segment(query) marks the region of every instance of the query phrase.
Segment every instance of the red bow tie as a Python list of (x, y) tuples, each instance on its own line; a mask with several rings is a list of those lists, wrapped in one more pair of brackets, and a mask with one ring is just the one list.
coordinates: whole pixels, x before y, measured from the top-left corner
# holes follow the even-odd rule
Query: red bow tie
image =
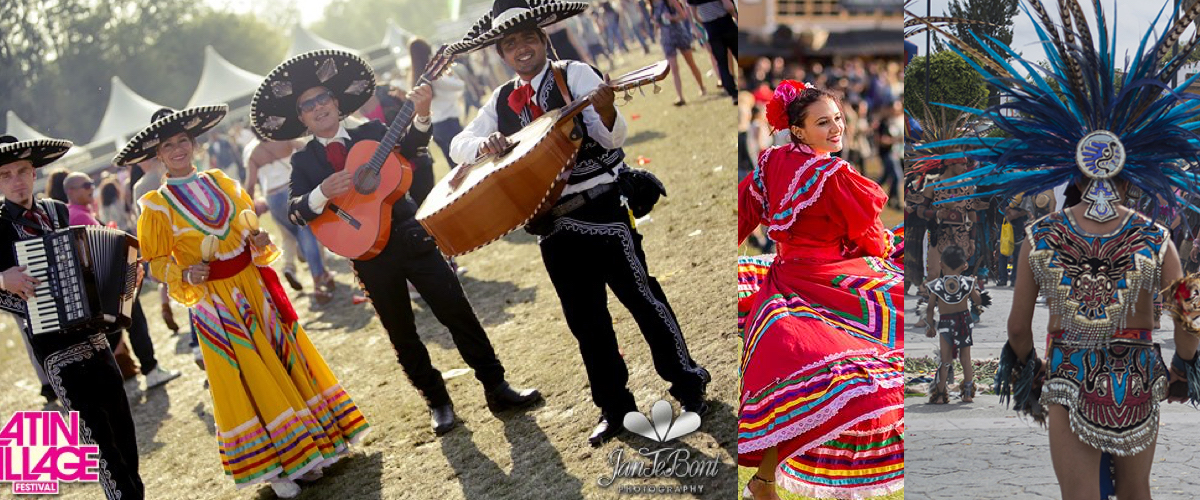
[(544, 111), (536, 104), (532, 102), (533, 92), (533, 87), (529, 84), (525, 84), (512, 92), (508, 97), (508, 105), (514, 112), (520, 114), (525, 108), (529, 108), (531, 118), (535, 119), (542, 115)]
[(326, 145), (326, 151), (327, 159), (332, 166), (335, 172), (340, 172), (344, 169), (347, 158), (347, 150), (344, 144), (337, 140), (333, 140)]

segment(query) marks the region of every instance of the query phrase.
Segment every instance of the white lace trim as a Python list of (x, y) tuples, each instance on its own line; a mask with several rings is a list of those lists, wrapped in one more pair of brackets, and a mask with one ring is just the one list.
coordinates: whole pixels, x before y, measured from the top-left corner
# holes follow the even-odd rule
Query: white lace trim
[[(836, 164), (827, 171), (820, 175), (814, 194), (800, 203), (792, 207), (792, 212), (788, 220), (782, 223), (770, 225), (767, 231), (785, 231), (791, 227), (797, 219), (800, 212), (812, 205), (822, 196), (825, 185), (828, 179), (835, 173), (849, 164), (844, 161), (839, 159)], [(787, 202), (792, 196), (801, 172), (807, 170), (816, 159), (812, 159), (797, 171), (797, 178), (793, 180), (793, 184), (782, 201)]]

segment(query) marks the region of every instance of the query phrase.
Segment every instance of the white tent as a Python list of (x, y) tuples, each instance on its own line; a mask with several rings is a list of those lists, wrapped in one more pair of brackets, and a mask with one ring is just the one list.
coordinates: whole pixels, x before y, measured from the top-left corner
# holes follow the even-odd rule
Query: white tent
[(188, 102), (187, 107), (228, 103), (236, 99), (253, 93), (264, 77), (242, 69), (234, 65), (220, 55), (210, 46), (206, 46), (204, 64), (201, 77), (196, 89)]
[(6, 116), (6, 126), (4, 134), (13, 136), (20, 140), (29, 140), (46, 138), (49, 137), (35, 130), (18, 117), (12, 110), (8, 110)]
[[(27, 140), (48, 138), (48, 136), (32, 128), (16, 115), (12, 110), (8, 110), (6, 116), (6, 125), (4, 134), (13, 136), (20, 140)], [(65, 156), (69, 156), (81, 152), (83, 148), (74, 147), (67, 152)]]
[(126, 139), (150, 123), (150, 119), (156, 111), (165, 107), (139, 96), (126, 86), (117, 76), (113, 76), (108, 104), (103, 117), (91, 143), (97, 143), (110, 140), (117, 141), (118, 145), (123, 144)]
[(332, 42), (319, 37), (297, 24), (294, 28), (292, 34), (292, 44), (288, 51), (287, 59), (303, 53), (316, 50), (328, 49), (344, 51), (359, 55), (359, 51)]

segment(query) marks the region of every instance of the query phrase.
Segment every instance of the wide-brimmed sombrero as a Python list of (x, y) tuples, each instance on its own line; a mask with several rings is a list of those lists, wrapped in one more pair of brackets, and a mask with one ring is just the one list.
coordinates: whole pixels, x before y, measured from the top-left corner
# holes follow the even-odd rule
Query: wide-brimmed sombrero
[(34, 168), (38, 168), (54, 162), (63, 156), (73, 145), (70, 141), (47, 138), (21, 141), (10, 135), (0, 136), (0, 165), (26, 160), (31, 162)]
[(125, 165), (139, 163), (155, 156), (158, 148), (162, 141), (180, 133), (186, 133), (194, 139), (218, 125), (228, 112), (228, 105), (221, 104), (193, 107), (178, 111), (168, 108), (163, 108), (153, 114), (150, 124), (131, 139), (112, 160), (115, 165)]
[(299, 119), (298, 99), (301, 94), (314, 87), (321, 86), (329, 90), (338, 101), (341, 115), (348, 116), (365, 104), (372, 95), (375, 84), (375, 75), (370, 65), (363, 58), (347, 52), (335, 50), (319, 50), (300, 54), (283, 62), (267, 75), (254, 94), (251, 104), (251, 115), (253, 128), (260, 137), (278, 141), (295, 139), (306, 134), (307, 130)]
[(447, 49), (449, 53), (457, 55), (468, 53), (490, 46), (500, 40), (504, 36), (531, 27), (546, 27), (586, 11), (590, 4), (583, 2), (568, 2), (556, 0), (496, 0), (491, 11), (474, 24), (462, 41), (450, 45)]

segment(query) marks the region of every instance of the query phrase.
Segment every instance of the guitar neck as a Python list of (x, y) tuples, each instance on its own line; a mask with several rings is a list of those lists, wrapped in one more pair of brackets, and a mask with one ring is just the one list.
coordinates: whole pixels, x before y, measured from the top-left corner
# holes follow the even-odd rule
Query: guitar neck
[[(371, 159), (368, 166), (378, 173), (390, 153), (396, 145), (405, 135), (413, 120), (415, 105), (412, 100), (406, 100), (397, 115), (393, 120)], [(439, 50), (436, 56), (414, 87), (415, 88), (421, 85), (430, 84), (439, 77), (453, 60), (452, 56), (443, 56), (447, 47), (443, 46)]]
[(371, 159), (370, 166), (374, 168), (378, 171), (386, 159), (388, 154), (392, 151), (399, 140), (403, 138), (412, 122), (415, 109), (415, 105), (410, 101), (406, 101), (397, 115), (389, 127)]
[[(559, 120), (564, 120), (571, 119), (592, 104), (592, 99), (594, 98), (596, 91), (592, 91), (584, 96), (569, 103), (563, 109), (563, 113)], [(628, 90), (642, 86), (646, 84), (654, 82), (657, 78), (651, 77), (622, 84), (616, 84), (612, 86), (614, 93)]]

